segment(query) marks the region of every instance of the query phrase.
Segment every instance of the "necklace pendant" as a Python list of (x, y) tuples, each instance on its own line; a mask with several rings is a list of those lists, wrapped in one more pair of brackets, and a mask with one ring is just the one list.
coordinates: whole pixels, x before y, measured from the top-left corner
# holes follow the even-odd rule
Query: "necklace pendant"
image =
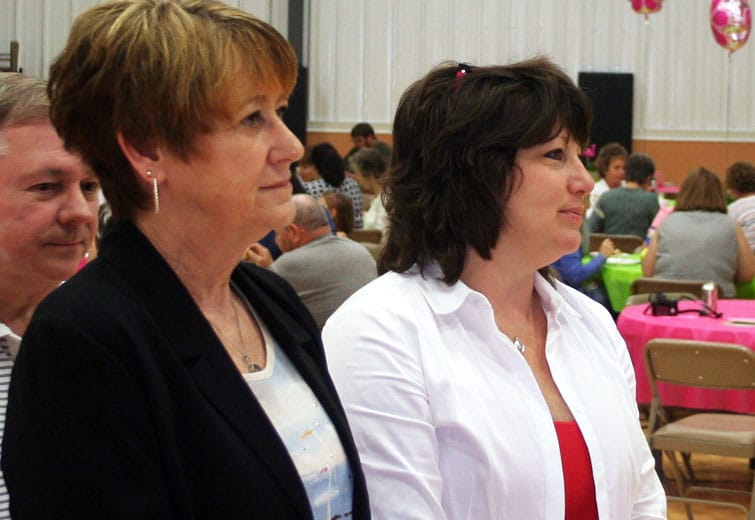
[(263, 368), (259, 365), (253, 361), (249, 355), (244, 355), (243, 358), (249, 372), (259, 372), (263, 370)]
[(518, 336), (517, 335), (514, 339), (514, 345), (518, 351), (523, 355), (526, 349), (526, 345), (521, 342)]

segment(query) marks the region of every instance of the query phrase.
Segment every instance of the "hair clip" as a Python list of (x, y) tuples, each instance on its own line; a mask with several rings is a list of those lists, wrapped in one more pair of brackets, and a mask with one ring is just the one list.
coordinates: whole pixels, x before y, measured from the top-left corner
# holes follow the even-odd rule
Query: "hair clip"
[(459, 64), (458, 62), (457, 70), (455, 76), (456, 78), (460, 78), (467, 74), (472, 68), (469, 64), (461, 62)]
[(457, 64), (457, 69), (455, 75), (455, 79), (454, 84), (452, 88), (453, 92), (457, 92), (461, 85), (463, 77), (473, 69), (469, 64), (461, 62)]

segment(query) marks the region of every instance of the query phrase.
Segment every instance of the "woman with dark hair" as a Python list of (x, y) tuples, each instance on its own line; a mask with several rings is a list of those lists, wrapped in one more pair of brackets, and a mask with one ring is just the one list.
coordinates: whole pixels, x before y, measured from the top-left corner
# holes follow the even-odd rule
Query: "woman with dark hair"
[(386, 225), (387, 217), (382, 199), (382, 178), (388, 167), (383, 154), (374, 148), (362, 148), (352, 156), (350, 162), (353, 166), (357, 180), (363, 193), (370, 193), (372, 197), (368, 210), (364, 214), (364, 228), (383, 231)]
[(689, 173), (682, 184), (672, 213), (667, 216), (653, 235), (642, 263), (643, 275), (665, 278), (715, 281), (720, 286), (723, 297), (733, 297), (737, 294), (734, 282), (749, 282), (755, 275), (755, 259), (742, 229), (727, 212), (727, 206), (722, 182), (716, 174), (707, 168), (700, 167)]
[(349, 197), (352, 202), (355, 228), (362, 229), (362, 195), (358, 182), (354, 179), (345, 175), (345, 164), (337, 150), (329, 143), (321, 143), (305, 149), (305, 154), (299, 162), (299, 174), (303, 181), (306, 192), (318, 199), (324, 192), (336, 191)]
[(594, 183), (579, 157), (588, 137), (591, 114), (588, 99), (564, 72), (543, 57), (506, 66), (474, 67), (465, 64), (440, 66), (412, 85), (402, 96), (394, 121), (394, 156), (385, 184), (389, 233), (379, 268), (386, 273), (353, 295), (327, 322), (323, 334), (330, 370), (344, 403), (362, 458), (374, 519), (446, 519), (665, 518), (665, 495), (654, 469), (655, 463), (641, 429), (634, 392), (634, 371), (625, 344), (606, 308), (548, 275), (547, 265), (580, 246), (583, 203)]
[(602, 194), (611, 189), (621, 186), (625, 176), (625, 167), (628, 156), (627, 150), (620, 143), (608, 143), (601, 147), (595, 160), (595, 165), (601, 179), (596, 183), (589, 197), (590, 205), (590, 209), (588, 209), (588, 216)]

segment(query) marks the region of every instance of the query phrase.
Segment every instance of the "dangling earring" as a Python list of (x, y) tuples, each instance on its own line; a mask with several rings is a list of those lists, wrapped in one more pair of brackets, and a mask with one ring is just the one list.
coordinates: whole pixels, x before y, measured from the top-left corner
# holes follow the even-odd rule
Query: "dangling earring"
[(159, 192), (157, 179), (156, 178), (151, 170), (148, 170), (146, 173), (148, 177), (152, 179), (153, 194), (154, 204), (154, 214), (158, 214), (160, 209)]

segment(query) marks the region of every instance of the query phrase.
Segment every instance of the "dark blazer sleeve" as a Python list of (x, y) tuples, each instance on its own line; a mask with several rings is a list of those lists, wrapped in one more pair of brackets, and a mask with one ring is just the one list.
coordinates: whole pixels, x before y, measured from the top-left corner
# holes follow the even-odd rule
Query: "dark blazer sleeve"
[(179, 512), (172, 509), (158, 453), (161, 447), (145, 404), (145, 397), (134, 376), (120, 359), (99, 346), (86, 331), (50, 313), (38, 317), (25, 336), (12, 376), (3, 448), (2, 466), (11, 496), (12, 518), (114, 518), (175, 517)]

